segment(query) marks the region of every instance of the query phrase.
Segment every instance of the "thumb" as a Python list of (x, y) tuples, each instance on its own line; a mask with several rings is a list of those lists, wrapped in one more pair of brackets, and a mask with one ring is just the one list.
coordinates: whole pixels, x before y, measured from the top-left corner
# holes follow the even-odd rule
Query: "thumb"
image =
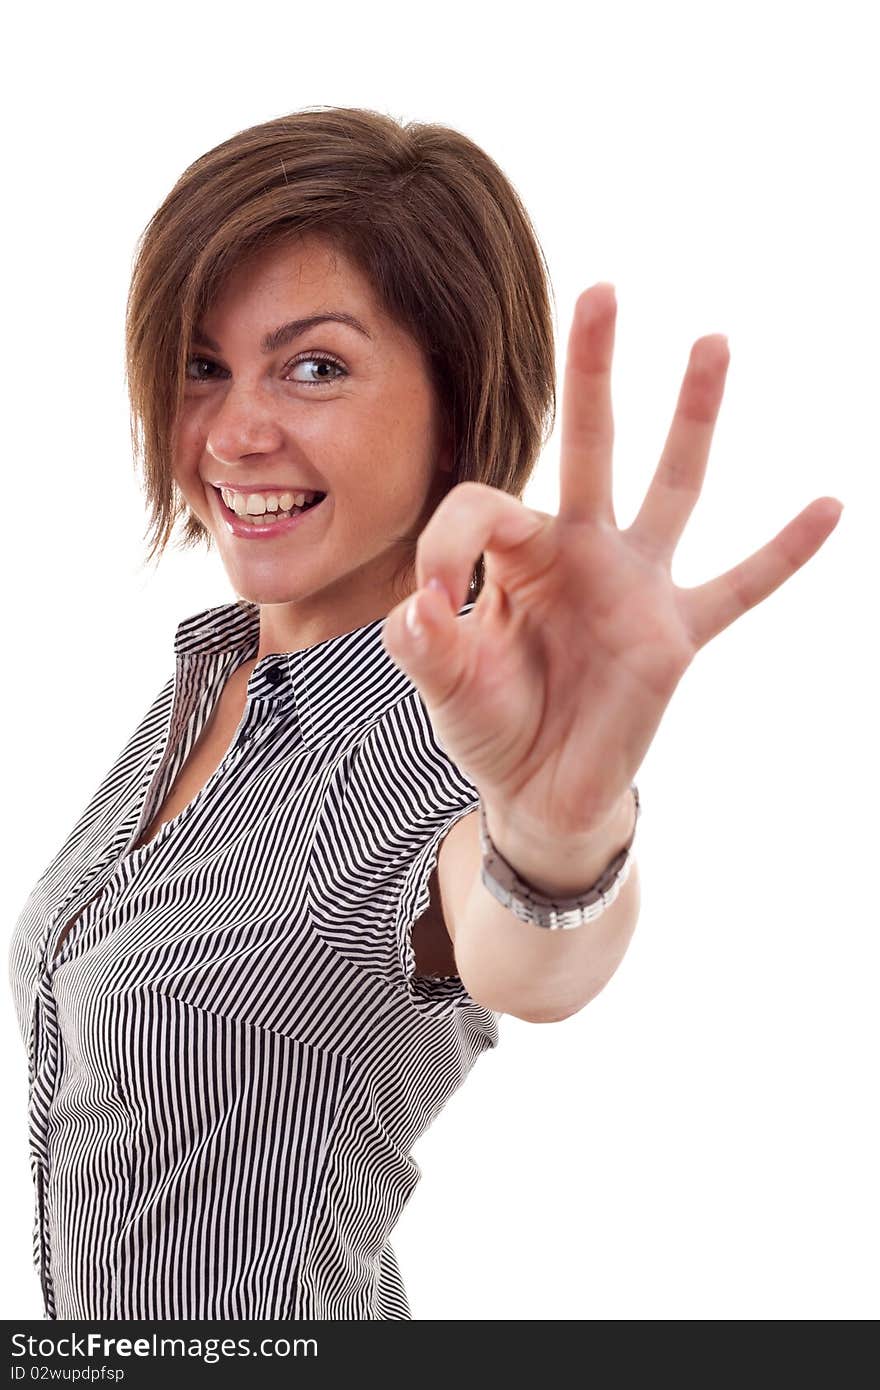
[(424, 587), (418, 589), (391, 614), (385, 625), (385, 646), (391, 656), (429, 697), (440, 698), (457, 684), (462, 659), (461, 646), (462, 635), (458, 619), (442, 581), (432, 577)]

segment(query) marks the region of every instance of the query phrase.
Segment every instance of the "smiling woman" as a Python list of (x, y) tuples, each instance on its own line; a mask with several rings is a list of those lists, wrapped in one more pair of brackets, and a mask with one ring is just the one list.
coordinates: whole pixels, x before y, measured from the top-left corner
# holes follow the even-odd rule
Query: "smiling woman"
[[(418, 690), (381, 640), (387, 614), (414, 585), (416, 542), (448, 489), (470, 479), (520, 497), (553, 423), (555, 358), (546, 269), (529, 217), (499, 167), (467, 137), (440, 125), (400, 124), (375, 111), (330, 107), (298, 112), (237, 133), (187, 168), (150, 221), (139, 245), (127, 307), (126, 344), (134, 452), (143, 469), (155, 559), (183, 521), (183, 546), (216, 545), (237, 599), (180, 619), (174, 638), (174, 667), (27, 900), (11, 942), (11, 977), (30, 1073), (29, 1129), (35, 1193), (34, 1252), (47, 1318), (408, 1318), (412, 1315), (389, 1236), (421, 1173), (410, 1149), (483, 1053), (498, 1043), (498, 1017), (461, 979), (442, 909), (460, 900), (438, 876), (441, 848), (455, 825), (457, 864), (473, 833), (479, 792), (438, 741)], [(460, 618), (466, 620), (484, 586), (482, 556)]]
[[(146, 227), (134, 271), (127, 310), (127, 364), (134, 450), (141, 464), (150, 512), (150, 561), (160, 556), (182, 520), (181, 546), (213, 545), (217, 531), (175, 481), (174, 431), (197, 391), (234, 393), (243, 371), (269, 372), (302, 421), (326, 412), (338, 423), (338, 401), (360, 400), (380, 368), (386, 381), (397, 369), (383, 360), (392, 344), (413, 354), (430, 389), (438, 477), (421, 513), (394, 528), (394, 595), (404, 595), (412, 587), (416, 540), (441, 496), (459, 481), (476, 480), (521, 497), (555, 422), (555, 352), (546, 263), (528, 213), (506, 175), (479, 146), (452, 128), (419, 122), (402, 125), (382, 113), (355, 107), (306, 109), (238, 133), (191, 164)], [(264, 285), (264, 318), (253, 314), (247, 337), (222, 311), (250, 301), (243, 287), (260, 262), (267, 267), (286, 247), (308, 252), (308, 264), (289, 263), (288, 294)], [(311, 434), (278, 472), (281, 482), (320, 487), (310, 463)], [(387, 467), (389, 448), (382, 437), (359, 452), (359, 471), (374, 486)], [(274, 469), (255, 468), (270, 456), (258, 437), (251, 465), (255, 483), (275, 484)], [(480, 557), (471, 593), (478, 598), (485, 578)], [(277, 355), (295, 343), (297, 352), (281, 361)]]
[[(217, 545), (235, 591), (262, 606), (260, 654), (299, 648), (386, 614), (395, 605), (395, 586), (411, 554), (410, 536), (416, 536), (452, 480), (453, 459), (437, 396), (419, 344), (383, 309), (365, 275), (342, 253), (313, 235), (253, 252), (228, 278), (201, 315), (194, 343), (216, 343), (214, 350), (198, 345), (190, 355), (174, 437), (173, 477), (177, 488)], [(275, 523), (249, 519), (291, 508), (306, 496), (322, 495), (319, 504)], [(283, 315), (302, 303), (316, 310), (291, 323)], [(233, 514), (219, 493), (240, 498)], [(315, 377), (315, 371), (333, 364), (333, 374)]]

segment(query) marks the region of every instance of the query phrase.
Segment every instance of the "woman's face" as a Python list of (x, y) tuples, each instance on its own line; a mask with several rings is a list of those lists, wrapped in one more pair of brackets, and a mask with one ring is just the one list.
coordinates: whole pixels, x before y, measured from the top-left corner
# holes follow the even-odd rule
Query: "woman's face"
[[(413, 549), (398, 539), (405, 533), (418, 533), (451, 483), (452, 456), (442, 438), (438, 404), (420, 347), (381, 312), (369, 283), (345, 257), (318, 239), (304, 238), (295, 244), (264, 250), (232, 274), (197, 328), (190, 348), (184, 404), (175, 437), (173, 474), (187, 504), (212, 534), (236, 595), (260, 604), (260, 653), (297, 650), (387, 615), (407, 590), (392, 588)], [(326, 493), (326, 499), (291, 525), (282, 522), (267, 533), (231, 516), (216, 485), (290, 504), (283, 494), (306, 490)], [(332, 313), (350, 315), (362, 326), (324, 320), (270, 345), (263, 341), (288, 323)]]

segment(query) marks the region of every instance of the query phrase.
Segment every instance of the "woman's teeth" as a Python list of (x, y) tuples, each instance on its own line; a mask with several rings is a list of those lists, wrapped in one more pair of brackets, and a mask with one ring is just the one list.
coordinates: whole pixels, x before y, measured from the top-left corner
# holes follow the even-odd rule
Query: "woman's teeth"
[(220, 492), (225, 505), (239, 517), (245, 517), (250, 524), (259, 525), (270, 524), (279, 519), (287, 518), (303, 510), (323, 496), (317, 492), (284, 492), (280, 494), (249, 494), (223, 489)]

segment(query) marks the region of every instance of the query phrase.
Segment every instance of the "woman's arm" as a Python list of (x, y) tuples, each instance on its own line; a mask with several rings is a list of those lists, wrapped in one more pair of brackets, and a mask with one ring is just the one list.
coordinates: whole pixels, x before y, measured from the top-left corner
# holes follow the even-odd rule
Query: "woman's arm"
[[(442, 841), (438, 855), (438, 874), (445, 921), (453, 942), (458, 973), (475, 1002), (533, 1023), (559, 1021), (579, 1011), (604, 988), (622, 960), (638, 922), (640, 887), (636, 860), (615, 901), (593, 922), (562, 931), (552, 931), (520, 920), (491, 894), (482, 882), (478, 811), (460, 819)], [(494, 818), (492, 810), (486, 806), (487, 829), (496, 848), (521, 876), (541, 892), (562, 898), (579, 893), (595, 881), (632, 834), (633, 798), (628, 792), (612, 818), (588, 840), (575, 847), (540, 841), (531, 836), (526, 843)]]

